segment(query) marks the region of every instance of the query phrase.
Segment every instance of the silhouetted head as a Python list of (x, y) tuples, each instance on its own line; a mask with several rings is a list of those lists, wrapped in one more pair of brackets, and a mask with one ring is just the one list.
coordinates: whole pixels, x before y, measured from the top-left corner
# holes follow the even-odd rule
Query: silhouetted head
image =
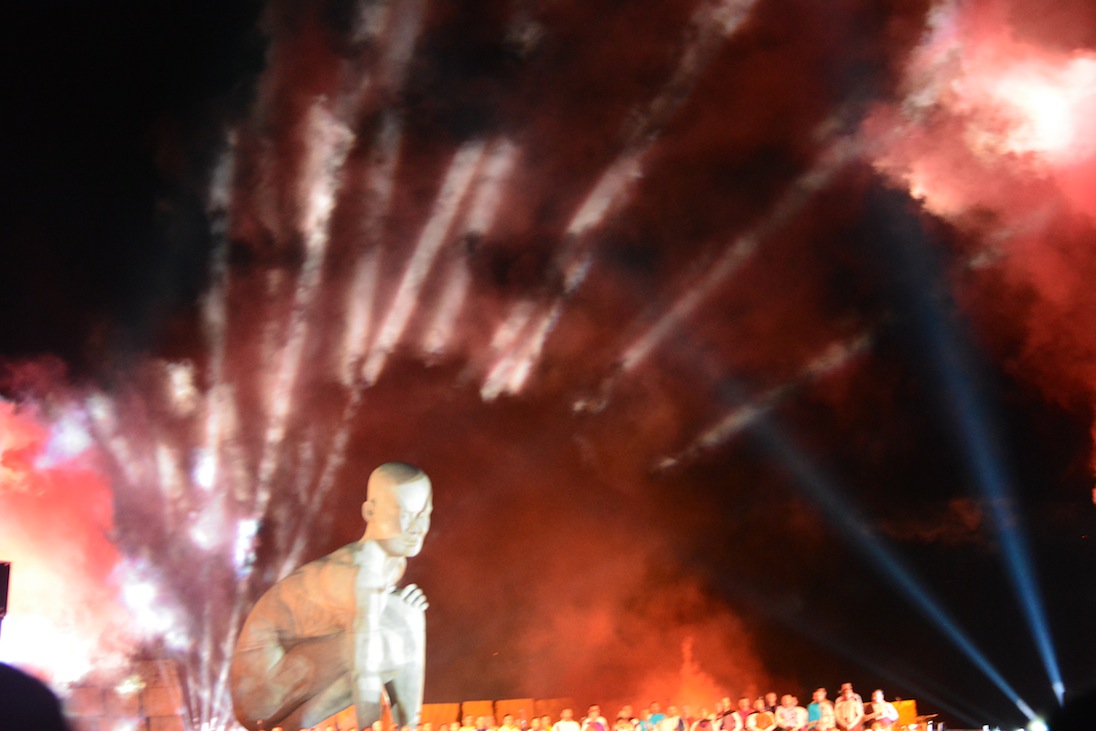
[(64, 718), (60, 702), (56, 696), (45, 684), (33, 677), (13, 667), (0, 663), (0, 727), (7, 729), (33, 729), (37, 731), (68, 731), (68, 726)]

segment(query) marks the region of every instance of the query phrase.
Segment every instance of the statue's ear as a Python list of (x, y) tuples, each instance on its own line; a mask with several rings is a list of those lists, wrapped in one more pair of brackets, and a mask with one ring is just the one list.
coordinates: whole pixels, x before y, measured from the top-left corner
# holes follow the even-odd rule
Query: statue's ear
[(372, 498), (362, 503), (362, 516), (364, 520), (368, 522), (372, 520), (375, 510), (375, 502)]

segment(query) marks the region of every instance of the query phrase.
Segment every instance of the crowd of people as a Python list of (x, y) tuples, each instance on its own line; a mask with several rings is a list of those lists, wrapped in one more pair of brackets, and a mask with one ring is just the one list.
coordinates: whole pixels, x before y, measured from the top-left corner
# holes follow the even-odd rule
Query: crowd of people
[[(608, 722), (599, 704), (590, 705), (584, 718), (576, 719), (572, 708), (563, 708), (557, 721), (549, 715), (517, 719), (511, 714), (504, 714), (499, 724), (493, 716), (465, 716), (462, 723), (437, 724), (423, 723), (416, 728), (388, 729), (388, 731), (890, 731), (897, 726), (899, 714), (894, 704), (886, 701), (882, 690), (875, 690), (867, 705), (849, 683), (844, 683), (835, 701), (830, 701), (823, 687), (814, 691), (811, 703), (803, 707), (796, 696), (787, 693), (780, 698), (774, 691), (753, 699), (743, 696), (734, 704), (729, 696), (716, 702), (713, 710), (701, 707), (694, 715), (689, 706), (668, 705), (664, 710), (659, 702), (654, 702), (637, 714), (631, 705), (622, 705), (613, 722)], [(371, 731), (385, 731), (384, 725), (378, 720)]]
[[(899, 715), (894, 703), (887, 702), (881, 689), (874, 692), (870, 703), (866, 705), (849, 683), (844, 683), (835, 702), (830, 701), (823, 687), (814, 691), (811, 703), (803, 707), (795, 695), (786, 694), (779, 698), (774, 691), (754, 699), (743, 696), (735, 704), (726, 696), (716, 703), (712, 711), (701, 707), (694, 717), (689, 707), (669, 705), (663, 710), (660, 703), (653, 702), (637, 716), (630, 705), (623, 706), (612, 724), (602, 715), (600, 705), (591, 705), (582, 721), (574, 721), (572, 709), (564, 709), (559, 720), (549, 725), (550, 718), (544, 716), (529, 725), (524, 731), (868, 731), (889, 731), (897, 725)], [(500, 726), (498, 731), (523, 731), (521, 728), (506, 728)], [(471, 731), (463, 726), (449, 731)], [(478, 727), (472, 731), (488, 731)]]

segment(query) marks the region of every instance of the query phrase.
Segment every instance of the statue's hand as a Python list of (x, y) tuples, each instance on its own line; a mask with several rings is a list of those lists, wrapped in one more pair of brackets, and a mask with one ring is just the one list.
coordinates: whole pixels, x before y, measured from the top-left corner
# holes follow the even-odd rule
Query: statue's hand
[(422, 590), (414, 584), (410, 584), (398, 590), (393, 589), (393, 593), (408, 607), (422, 611), (426, 609), (429, 605), (427, 600)]

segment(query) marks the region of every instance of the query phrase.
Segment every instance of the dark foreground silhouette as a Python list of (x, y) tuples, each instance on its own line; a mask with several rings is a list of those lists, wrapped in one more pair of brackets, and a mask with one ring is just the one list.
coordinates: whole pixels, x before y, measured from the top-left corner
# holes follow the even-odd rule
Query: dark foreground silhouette
[(69, 731), (58, 697), (41, 681), (11, 666), (0, 663), (0, 731)]

